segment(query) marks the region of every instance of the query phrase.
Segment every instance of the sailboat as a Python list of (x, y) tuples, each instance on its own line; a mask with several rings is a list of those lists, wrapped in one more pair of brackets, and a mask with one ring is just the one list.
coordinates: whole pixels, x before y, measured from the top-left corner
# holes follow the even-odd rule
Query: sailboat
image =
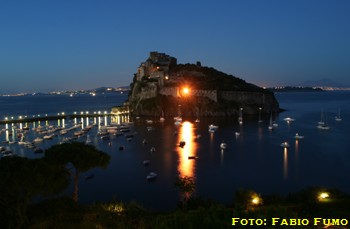
[(321, 113), (321, 118), (319, 122), (317, 123), (320, 125), (324, 125), (325, 124), (324, 119), (324, 112), (322, 108)]
[(85, 143), (88, 144), (92, 143), (92, 141), (89, 135), (88, 136), (87, 134)]
[(261, 118), (261, 112), (262, 108), (259, 108), (259, 116), (258, 123), (262, 123), (263, 121)]
[(243, 123), (243, 118), (242, 114), (243, 108), (240, 108), (239, 116), (238, 121), (241, 126)]
[(270, 122), (268, 128), (269, 130), (273, 130), (273, 125), (272, 114), (271, 112), (270, 118)]
[(338, 114), (339, 115), (335, 116), (335, 120), (339, 122), (343, 120), (342, 119), (340, 113), (340, 109), (338, 110)]
[(317, 128), (320, 129), (325, 130), (329, 130), (330, 128), (331, 127), (326, 124), (326, 117), (325, 119), (323, 111), (322, 109), (321, 118), (321, 119), (318, 123)]
[(200, 117), (199, 113), (199, 109), (197, 106), (196, 113), (197, 118), (195, 119), (195, 123), (199, 123), (200, 121), (199, 117)]
[(164, 112), (162, 109), (162, 113), (159, 121), (162, 122), (164, 122), (165, 121)]

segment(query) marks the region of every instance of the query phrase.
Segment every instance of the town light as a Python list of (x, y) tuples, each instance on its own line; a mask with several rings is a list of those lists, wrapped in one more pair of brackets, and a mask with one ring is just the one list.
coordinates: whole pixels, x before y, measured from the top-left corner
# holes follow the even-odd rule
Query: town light
[(329, 193), (325, 192), (321, 192), (318, 197), (319, 202), (320, 201), (323, 201), (329, 198)]
[(251, 200), (253, 205), (259, 205), (261, 202), (261, 200), (259, 196), (254, 195), (252, 196), (252, 200)]
[(189, 94), (190, 90), (188, 87), (184, 87), (186, 88), (183, 88), (182, 93), (183, 91), (184, 96), (185, 95)]

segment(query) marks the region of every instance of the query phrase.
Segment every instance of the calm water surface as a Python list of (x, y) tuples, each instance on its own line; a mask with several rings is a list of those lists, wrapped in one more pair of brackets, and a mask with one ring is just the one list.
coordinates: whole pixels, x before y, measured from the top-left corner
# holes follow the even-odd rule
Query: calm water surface
[[(238, 188), (252, 189), (262, 194), (286, 194), (310, 186), (318, 186), (338, 188), (350, 194), (350, 184), (345, 178), (350, 172), (350, 148), (348, 142), (350, 138), (350, 92), (308, 92), (306, 93), (281, 93), (276, 95), (281, 107), (287, 110), (274, 118), (279, 126), (272, 131), (268, 131), (269, 117), (263, 117), (263, 122), (258, 124), (258, 118), (246, 118), (243, 111), (243, 125), (238, 124), (237, 118), (202, 118), (198, 124), (192, 119), (185, 119), (181, 126), (174, 125), (174, 121), (169, 118), (164, 122), (159, 122), (157, 117), (151, 125), (144, 119), (131, 120), (127, 117), (119, 117), (117, 121), (134, 121), (131, 131), (135, 136), (129, 142), (125, 136), (111, 136), (110, 142), (101, 140), (97, 133), (101, 123), (109, 124), (112, 118), (72, 120), (64, 120), (64, 124), (68, 126), (73, 125), (74, 121), (86, 123), (98, 123), (89, 133), (95, 145), (100, 149), (111, 155), (111, 161), (107, 169), (96, 168), (81, 176), (79, 194), (80, 202), (87, 203), (98, 201), (121, 200), (125, 202), (135, 200), (146, 207), (155, 210), (173, 210), (180, 198), (179, 192), (173, 184), (178, 176), (190, 176), (194, 178), (196, 186), (196, 196), (211, 199), (228, 204), (233, 200), (234, 193)], [(108, 104), (122, 102), (126, 97), (116, 96), (104, 104), (104, 98), (95, 103), (87, 101), (81, 109), (108, 108)], [(39, 157), (41, 156), (14, 143), (6, 146), (19, 155), (29, 157)], [(38, 109), (43, 113), (47, 110), (57, 112), (52, 106), (57, 98), (46, 99)], [(316, 128), (321, 116), (321, 109), (325, 114), (331, 130), (320, 130)], [(53, 140), (42, 143), (41, 147), (46, 148), (61, 141), (64, 136), (57, 136)], [(154, 182), (147, 182), (146, 177), (151, 170), (159, 175)], [(219, 125), (218, 131), (212, 133), (207, 132), (210, 124)], [(224, 152), (220, 148), (220, 144), (223, 140), (229, 146)], [(339, 122), (333, 120), (340, 110), (343, 121)], [(291, 147), (284, 149), (279, 145), (287, 140)], [(63, 125), (63, 120), (42, 124)], [(31, 140), (38, 136), (31, 131), (27, 137)], [(305, 136), (300, 140), (294, 140), (295, 133)], [(93, 179), (85, 180), (84, 175), (95, 174)], [(181, 149), (178, 144), (183, 139), (187, 144)], [(146, 168), (142, 162), (146, 159), (152, 161)], [(292, 117), (295, 121), (288, 123), (282, 119)], [(74, 187), (70, 186), (65, 192), (71, 194)], [(1, 136), (2, 142), (7, 137), (4, 131)], [(199, 156), (194, 160), (189, 160), (187, 156)], [(155, 147), (156, 151), (151, 154), (150, 147)], [(13, 113), (20, 113), (14, 105)], [(85, 141), (86, 137), (82, 136), (78, 141)], [(118, 150), (121, 145), (125, 146), (125, 150)], [(30, 127), (39, 124), (30, 122)], [(147, 144), (141, 143), (146, 138)], [(64, 102), (60, 108), (65, 109)], [(0, 104), (7, 103), (1, 100)], [(239, 132), (239, 137), (234, 133)], [(175, 130), (178, 134), (174, 135)]]

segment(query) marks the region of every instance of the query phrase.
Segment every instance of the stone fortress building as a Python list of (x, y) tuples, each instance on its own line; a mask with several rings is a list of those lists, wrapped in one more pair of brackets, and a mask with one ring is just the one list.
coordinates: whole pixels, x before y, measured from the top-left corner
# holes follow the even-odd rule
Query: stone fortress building
[[(177, 65), (177, 59), (168, 55), (164, 53), (159, 53), (154, 51), (150, 53), (149, 58), (139, 66), (137, 71), (136, 76), (137, 81), (141, 81), (144, 79), (155, 80), (153, 81), (158, 83), (149, 84), (147, 88), (143, 88), (143, 94), (142, 98), (148, 98), (155, 97), (157, 93), (164, 95), (170, 95), (178, 98), (181, 94), (179, 86), (174, 87), (168, 85), (172, 85), (177, 82), (183, 80), (183, 77), (171, 73), (171, 69)], [(217, 102), (217, 91), (210, 90), (191, 90), (191, 95), (196, 96), (207, 97), (212, 100)], [(196, 63), (199, 64), (199, 62)]]
[[(177, 98), (182, 97), (183, 93), (182, 88), (188, 75), (193, 75), (206, 77), (203, 73), (196, 71), (191, 71), (179, 72), (174, 70), (177, 66), (177, 59), (166, 54), (152, 51), (146, 61), (141, 63), (134, 76), (134, 80), (132, 86), (132, 90), (129, 96), (129, 103), (132, 102), (134, 111), (141, 109), (144, 100), (155, 98), (159, 95), (170, 96)], [(257, 112), (257, 107), (267, 112), (278, 109), (278, 103), (272, 94), (270, 94), (258, 91), (254, 92), (238, 91), (228, 91), (208, 90), (204, 90), (192, 88), (187, 96), (207, 98), (216, 103), (226, 102), (238, 104), (245, 107), (245, 112), (253, 114)], [(200, 61), (196, 63), (197, 66), (201, 67)]]
[(153, 51), (154, 52), (150, 52), (150, 56), (149, 57), (145, 62), (141, 63), (141, 64), (137, 71), (136, 76), (137, 80), (140, 81), (145, 77), (149, 79), (155, 79), (159, 81), (159, 86), (162, 87), (164, 86), (164, 80), (169, 78), (169, 72), (171, 68), (177, 65), (177, 59), (168, 55), (164, 53), (160, 53)]

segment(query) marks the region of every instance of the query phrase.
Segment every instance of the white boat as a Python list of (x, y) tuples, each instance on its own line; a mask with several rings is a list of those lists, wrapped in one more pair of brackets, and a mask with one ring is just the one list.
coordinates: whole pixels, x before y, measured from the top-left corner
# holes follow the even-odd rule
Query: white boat
[(240, 108), (238, 120), (239, 124), (242, 125), (243, 123), (243, 113), (242, 115), (243, 108)]
[(146, 123), (151, 124), (153, 123), (153, 120), (146, 120)]
[(154, 180), (157, 176), (158, 175), (154, 172), (150, 172), (146, 177), (147, 180)]
[(51, 135), (47, 135), (43, 136), (43, 139), (50, 140), (48, 139), (53, 139), (54, 135), (53, 134)]
[(23, 145), (28, 148), (33, 148), (34, 146), (35, 145), (31, 142), (25, 142)]
[(235, 132), (235, 136), (237, 137), (241, 135), (240, 134), (239, 132)]
[(209, 131), (212, 132), (216, 131), (218, 128), (218, 126), (211, 124), (209, 126)]
[(270, 122), (268, 128), (268, 130), (271, 130), (269, 131), (273, 130), (273, 126), (272, 113), (270, 116)]
[(155, 147), (151, 147), (150, 152), (152, 153), (156, 151)]
[(33, 142), (36, 143), (43, 142), (43, 139), (38, 137), (34, 139)]
[(164, 122), (165, 121), (164, 112), (162, 109), (162, 113), (159, 120), (160, 122)]
[(286, 117), (285, 119), (284, 117), (284, 121), (289, 122), (295, 121), (296, 120), (290, 117)]
[(19, 142), (18, 140), (18, 145), (24, 145), (26, 143), (22, 140), (20, 140)]
[(223, 141), (220, 145), (220, 147), (222, 150), (227, 149), (227, 144), (224, 142)]
[(74, 132), (74, 134), (73, 135), (78, 137), (83, 135), (84, 133), (85, 135), (85, 132), (81, 130)]
[(87, 134), (85, 143), (88, 144), (92, 143), (92, 141), (89, 135), (88, 136)]
[(323, 130), (328, 130), (331, 128), (329, 127), (331, 126), (327, 125), (326, 118), (322, 109), (321, 114), (321, 119), (318, 123), (317, 128)]
[(319, 122), (317, 123), (320, 125), (324, 125), (325, 123), (324, 116), (324, 112), (322, 108), (321, 113), (321, 118)]
[(182, 117), (181, 116), (177, 116), (173, 118), (175, 119), (173, 120), (177, 121), (182, 122)]
[(179, 116), (175, 117), (174, 116), (175, 123), (173, 124), (177, 125), (180, 125), (182, 122), (182, 118)]
[(280, 144), (281, 147), (288, 148), (289, 147), (289, 143), (288, 142), (284, 142)]
[(303, 139), (304, 139), (304, 136), (300, 135), (297, 133), (296, 133), (294, 137), (296, 140)]
[(330, 125), (329, 127), (326, 123), (321, 124), (317, 125), (317, 128), (320, 129), (325, 130), (329, 130), (330, 129)]
[(338, 122), (342, 121), (342, 119), (340, 113), (340, 109), (338, 110), (338, 114), (339, 115), (335, 116), (335, 121), (339, 121)]
[(143, 163), (144, 166), (148, 166), (150, 164), (150, 160), (144, 160)]

